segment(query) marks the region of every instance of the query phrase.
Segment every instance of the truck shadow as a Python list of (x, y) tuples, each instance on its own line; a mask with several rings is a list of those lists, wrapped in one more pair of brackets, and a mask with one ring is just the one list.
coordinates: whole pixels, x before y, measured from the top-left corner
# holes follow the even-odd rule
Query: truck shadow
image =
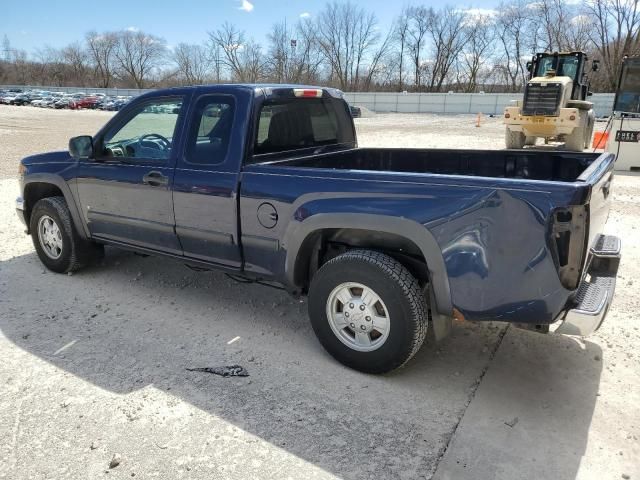
[[(306, 316), (306, 305), (281, 292), (256, 285), (239, 285), (220, 273), (190, 271), (178, 264), (109, 249), (104, 264), (67, 276), (45, 272), (34, 253), (1, 262), (0, 303), (0, 328), (4, 336), (23, 351), (100, 388), (123, 396), (150, 386), (178, 398), (340, 478), (430, 478), (440, 458), (486, 370), (506, 328), (502, 323), (456, 324), (452, 336), (440, 345), (425, 346), (406, 368), (383, 376), (364, 375), (343, 367), (328, 356), (316, 341)], [(508, 361), (528, 366), (516, 377), (509, 376), (502, 389), (529, 389), (528, 400), (545, 394), (545, 377), (554, 388), (553, 405), (571, 405), (570, 450), (558, 449), (553, 453), (565, 463), (563, 478), (573, 478), (584, 451), (600, 378), (601, 362), (593, 362), (593, 355), (602, 355), (597, 345), (587, 342), (584, 350), (572, 338), (536, 336), (530, 351), (520, 347)], [(184, 370), (188, 367), (216, 366), (240, 364), (250, 371), (250, 378), (224, 378)], [(19, 351), (13, 355), (16, 364), (32, 369), (33, 386), (53, 373)], [(569, 358), (577, 371), (567, 376), (555, 367)], [(495, 418), (500, 429), (509, 418)], [(189, 439), (176, 438), (175, 442), (188, 444)], [(354, 461), (354, 457), (365, 455), (366, 461)]]

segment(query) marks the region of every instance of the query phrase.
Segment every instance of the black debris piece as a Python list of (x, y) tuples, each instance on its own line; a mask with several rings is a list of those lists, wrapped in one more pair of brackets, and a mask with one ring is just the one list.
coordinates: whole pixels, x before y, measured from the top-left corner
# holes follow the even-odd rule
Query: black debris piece
[(229, 377), (236, 376), (245, 377), (249, 376), (248, 371), (243, 367), (239, 365), (232, 365), (230, 366), (212, 367), (190, 368), (186, 368), (187, 371), (203, 372), (210, 373), (224, 377)]

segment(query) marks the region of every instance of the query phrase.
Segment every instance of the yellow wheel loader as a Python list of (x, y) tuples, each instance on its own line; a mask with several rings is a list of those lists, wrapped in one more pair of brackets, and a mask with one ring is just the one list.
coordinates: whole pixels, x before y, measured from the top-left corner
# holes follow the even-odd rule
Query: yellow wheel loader
[[(566, 150), (579, 151), (588, 148), (591, 141), (595, 120), (592, 102), (586, 101), (587, 96), (592, 95), (589, 91), (589, 81), (585, 69), (588, 59), (584, 52), (556, 52), (552, 53), (537, 53), (527, 65), (529, 77), (522, 100), (504, 110), (504, 120), (506, 127), (506, 147), (510, 149), (520, 149), (527, 145), (534, 145), (537, 138), (544, 138), (546, 144), (550, 141), (564, 141)], [(591, 67), (593, 71), (597, 70), (599, 62), (593, 61)]]

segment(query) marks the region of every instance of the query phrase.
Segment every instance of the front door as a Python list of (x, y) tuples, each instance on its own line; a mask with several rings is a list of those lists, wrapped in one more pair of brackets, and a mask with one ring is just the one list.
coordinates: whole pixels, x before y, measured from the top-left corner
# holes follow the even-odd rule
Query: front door
[(176, 254), (183, 253), (174, 230), (175, 224), (171, 190), (178, 146), (174, 144), (182, 119), (183, 97), (163, 97), (140, 102), (116, 117), (117, 121), (96, 138), (94, 158), (80, 162), (77, 180), (78, 193), (84, 215), (92, 236), (113, 241)]

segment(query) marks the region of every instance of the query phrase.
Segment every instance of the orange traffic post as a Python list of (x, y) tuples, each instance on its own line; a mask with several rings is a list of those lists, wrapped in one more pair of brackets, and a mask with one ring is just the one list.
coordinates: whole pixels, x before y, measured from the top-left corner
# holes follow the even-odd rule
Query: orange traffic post
[(480, 127), (481, 117), (481, 112), (478, 112), (477, 116), (476, 127)]

